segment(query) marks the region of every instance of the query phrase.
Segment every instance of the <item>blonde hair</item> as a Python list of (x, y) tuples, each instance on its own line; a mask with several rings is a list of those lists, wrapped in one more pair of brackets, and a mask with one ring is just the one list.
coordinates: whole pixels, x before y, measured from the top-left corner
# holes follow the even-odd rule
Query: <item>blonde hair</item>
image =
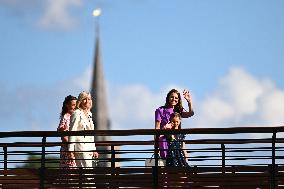
[[(177, 117), (178, 119), (179, 117), (180, 122), (182, 118), (180, 113), (176, 112), (175, 112), (170, 115), (170, 119), (169, 119), (171, 123), (173, 119)], [(179, 127), (178, 129), (181, 129), (181, 121)]]
[(89, 92), (83, 91), (78, 95), (78, 97), (76, 107), (77, 109), (81, 107), (80, 106), (83, 100), (87, 98), (88, 96), (92, 96), (91, 95)]

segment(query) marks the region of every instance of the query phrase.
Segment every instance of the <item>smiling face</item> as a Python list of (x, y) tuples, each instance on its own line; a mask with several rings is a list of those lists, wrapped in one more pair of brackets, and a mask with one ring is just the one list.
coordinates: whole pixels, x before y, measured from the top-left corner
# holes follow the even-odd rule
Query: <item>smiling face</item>
[(179, 92), (177, 91), (179, 90), (173, 89), (171, 90), (167, 93), (166, 101), (165, 106), (165, 107), (170, 108), (174, 108), (175, 112), (181, 112), (182, 110), (181, 96)]
[(87, 97), (83, 99), (81, 103), (81, 107), (82, 109), (86, 109), (90, 110), (92, 106), (92, 102), (91, 95), (88, 95)]
[(180, 117), (176, 116), (174, 117), (173, 117), (171, 121), (172, 129), (179, 129), (180, 124), (181, 122)]
[(171, 114), (170, 117), (170, 121), (171, 129), (181, 129), (181, 119), (182, 119), (180, 114), (176, 112), (175, 112)]
[(179, 97), (177, 93), (174, 92), (170, 94), (168, 101), (169, 106), (173, 107), (179, 103)]
[(72, 114), (75, 110), (76, 106), (76, 100), (71, 100), (67, 105), (68, 113)]

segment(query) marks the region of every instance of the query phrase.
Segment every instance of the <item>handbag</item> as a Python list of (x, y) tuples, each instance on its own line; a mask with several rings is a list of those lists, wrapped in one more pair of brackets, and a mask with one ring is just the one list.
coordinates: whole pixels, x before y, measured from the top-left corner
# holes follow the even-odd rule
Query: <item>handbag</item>
[(99, 166), (99, 162), (98, 158), (92, 158), (92, 167), (98, 167)]
[[(155, 155), (154, 153), (151, 157), (151, 158), (145, 160), (145, 167), (151, 167), (155, 166), (155, 160), (154, 155)], [(163, 160), (159, 155), (158, 157), (158, 166), (166, 166), (166, 160)]]

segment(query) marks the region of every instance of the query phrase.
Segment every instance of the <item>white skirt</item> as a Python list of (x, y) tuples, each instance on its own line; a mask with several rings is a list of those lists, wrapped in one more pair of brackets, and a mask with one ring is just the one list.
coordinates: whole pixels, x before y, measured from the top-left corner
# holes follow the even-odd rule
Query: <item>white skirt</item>
[(93, 162), (92, 158), (93, 154), (89, 152), (84, 152), (80, 153), (75, 153), (75, 158), (76, 166), (79, 167), (91, 168), (92, 166), (92, 160)]

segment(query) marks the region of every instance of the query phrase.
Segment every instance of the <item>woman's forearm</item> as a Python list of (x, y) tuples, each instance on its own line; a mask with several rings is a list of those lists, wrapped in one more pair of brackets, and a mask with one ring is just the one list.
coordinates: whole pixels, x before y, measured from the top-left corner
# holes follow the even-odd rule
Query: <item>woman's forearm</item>
[(155, 129), (160, 129), (160, 122), (159, 121), (155, 121)]
[(188, 107), (189, 111), (187, 113), (186, 111), (181, 113), (181, 115), (183, 118), (187, 118), (193, 116), (194, 114), (194, 113), (191, 101), (188, 101)]
[(68, 136), (65, 136), (61, 138), (63, 142), (68, 142)]

